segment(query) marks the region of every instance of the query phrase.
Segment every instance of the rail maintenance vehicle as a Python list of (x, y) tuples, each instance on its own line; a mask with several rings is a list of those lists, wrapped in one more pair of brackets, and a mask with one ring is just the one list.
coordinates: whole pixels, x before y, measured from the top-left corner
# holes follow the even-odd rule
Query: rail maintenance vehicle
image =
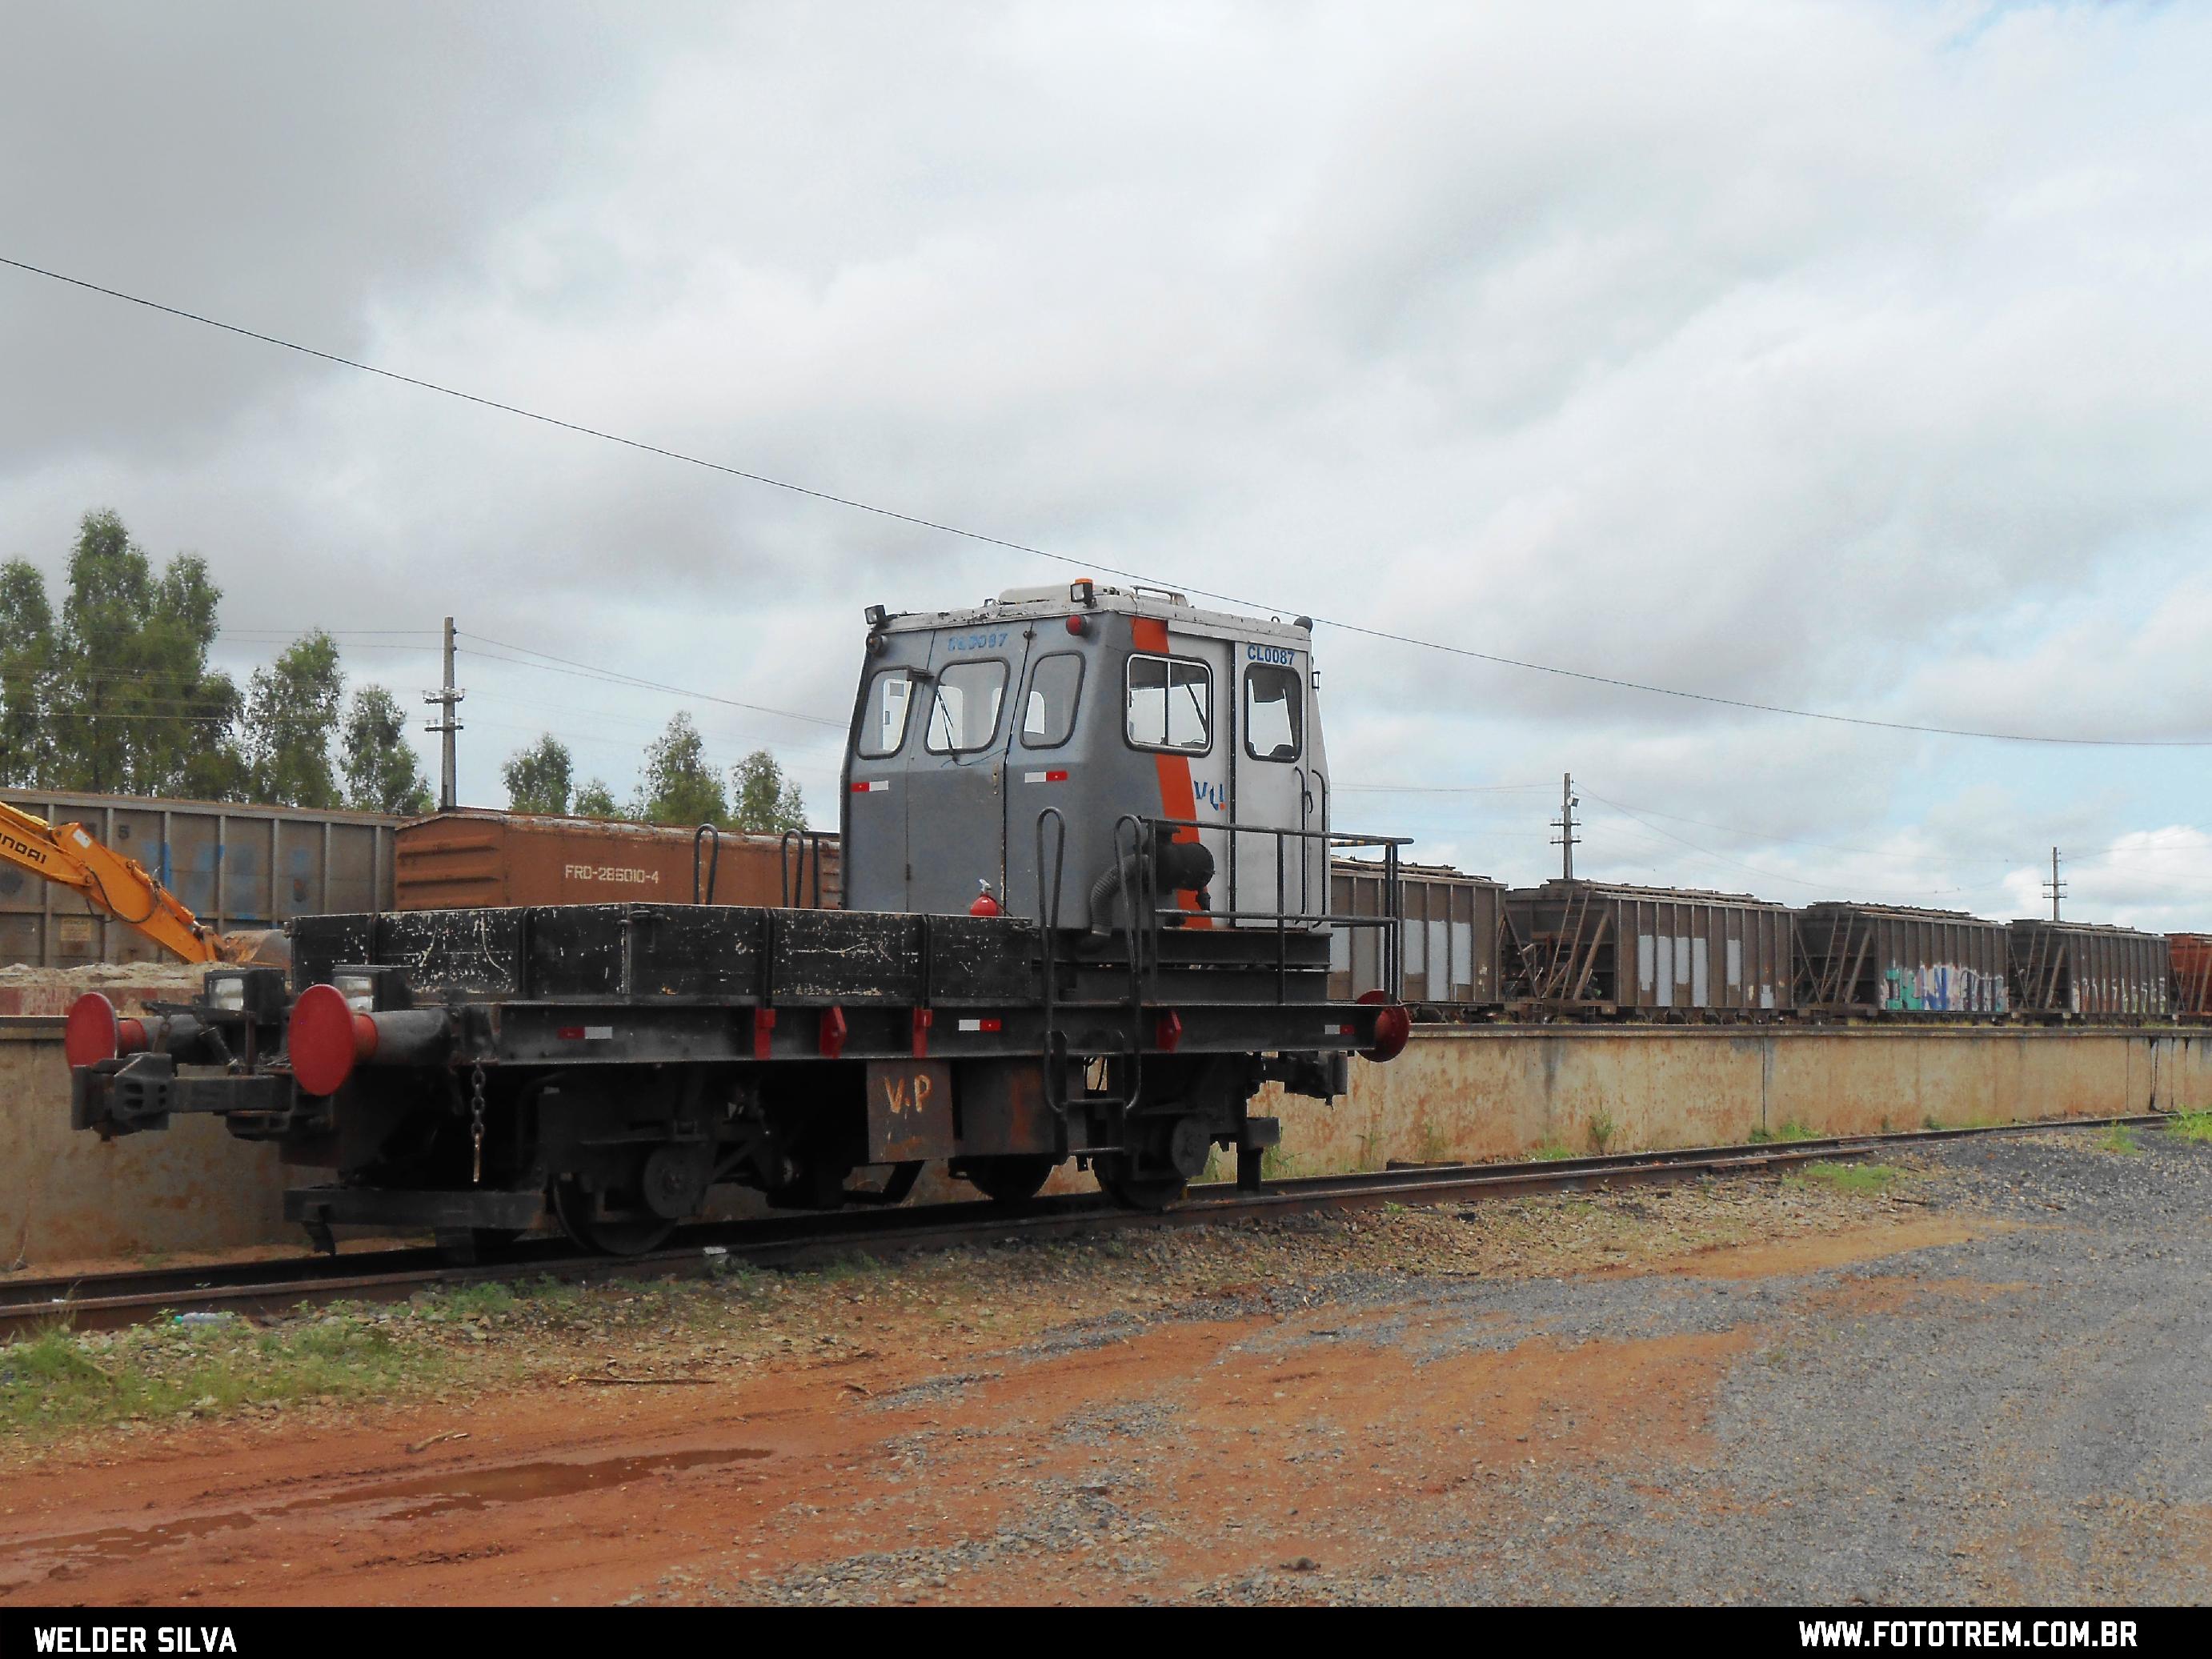
[[(872, 605), (843, 770), (844, 909), (642, 903), (416, 910), (295, 918), (289, 969), (216, 967), (197, 1000), (126, 1019), (95, 992), (79, 1000), (67, 1022), (74, 1125), (109, 1137), (162, 1127), (178, 1113), (216, 1113), (240, 1139), (276, 1141), (286, 1164), (335, 1176), (287, 1192), (285, 1211), (327, 1249), (336, 1226), (431, 1232), (456, 1253), (513, 1237), (550, 1212), (580, 1244), (617, 1255), (651, 1249), (728, 1182), (798, 1210), (900, 1201), (932, 1159), (998, 1201), (1024, 1200), (1072, 1158), (1123, 1205), (1171, 1205), (1222, 1147), (1253, 1186), (1279, 1123), (1248, 1109), (1262, 1084), (1327, 1100), (1346, 1091), (1350, 1056), (1387, 1061), (1404, 1046), (1409, 1019), (1398, 998), (1397, 840), (1334, 829), (1308, 620), (1265, 620), (1196, 609), (1180, 593), (1083, 581), (1007, 592), (975, 609), (900, 615)], [(1386, 898), (1375, 915), (1329, 915), (1330, 856), (1357, 848), (1382, 862)], [(1358, 1000), (1329, 999), (1332, 938), (1376, 929), (1385, 977)]]

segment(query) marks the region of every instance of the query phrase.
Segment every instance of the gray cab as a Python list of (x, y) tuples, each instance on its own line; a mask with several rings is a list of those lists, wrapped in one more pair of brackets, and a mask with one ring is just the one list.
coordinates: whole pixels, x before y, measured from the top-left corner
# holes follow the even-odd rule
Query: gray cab
[(844, 773), (845, 904), (854, 909), (965, 913), (986, 889), (1009, 914), (1040, 917), (1039, 828), (1045, 817), (1044, 865), (1058, 867), (1057, 917), (1063, 928), (1104, 927), (1119, 908), (1114, 872), (1134, 844), (1133, 817), (1195, 826), (1165, 833), (1206, 848), (1212, 877), (1173, 896), (1193, 927), (1271, 926), (1277, 913), (1316, 923), (1327, 914), (1329, 796), (1308, 621), (1250, 618), (1197, 609), (1179, 593), (1078, 583), (1008, 592), (974, 610), (895, 615), (871, 610), (867, 659), (859, 690)]

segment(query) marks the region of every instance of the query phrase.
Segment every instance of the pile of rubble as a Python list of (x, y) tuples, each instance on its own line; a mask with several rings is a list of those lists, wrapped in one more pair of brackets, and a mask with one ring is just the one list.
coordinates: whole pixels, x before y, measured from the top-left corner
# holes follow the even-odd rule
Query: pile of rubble
[(99, 963), (68, 969), (0, 964), (0, 1015), (58, 1016), (65, 1013), (76, 998), (88, 990), (95, 990), (108, 997), (121, 1012), (142, 1012), (148, 1002), (187, 1002), (198, 994), (207, 969), (203, 964), (160, 961), (118, 963)]

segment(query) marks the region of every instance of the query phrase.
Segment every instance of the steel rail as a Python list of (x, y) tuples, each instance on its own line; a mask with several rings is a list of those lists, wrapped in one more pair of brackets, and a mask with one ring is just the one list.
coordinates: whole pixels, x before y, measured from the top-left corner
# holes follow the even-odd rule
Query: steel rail
[(1814, 1162), (1863, 1158), (1886, 1146), (1940, 1142), (1975, 1136), (2159, 1125), (2172, 1115), (2152, 1114), (1735, 1145), (1507, 1164), (1396, 1165), (1377, 1171), (1277, 1179), (1249, 1192), (1223, 1182), (1195, 1185), (1184, 1202), (1164, 1212), (1127, 1211), (1091, 1194), (1044, 1197), (1012, 1207), (972, 1202), (697, 1224), (682, 1230), (679, 1243), (631, 1257), (580, 1255), (565, 1238), (526, 1240), (495, 1260), (460, 1266), (423, 1247), (167, 1268), (0, 1280), (0, 1340), (51, 1326), (107, 1329), (196, 1311), (262, 1316), (330, 1300), (400, 1300), (422, 1289), (545, 1276), (578, 1284), (651, 1277), (708, 1277), (734, 1264), (790, 1267), (849, 1252), (883, 1256), (988, 1242), (1066, 1237), (1146, 1226), (1185, 1226), (1404, 1202), (1466, 1201), (1717, 1176), (1768, 1173)]

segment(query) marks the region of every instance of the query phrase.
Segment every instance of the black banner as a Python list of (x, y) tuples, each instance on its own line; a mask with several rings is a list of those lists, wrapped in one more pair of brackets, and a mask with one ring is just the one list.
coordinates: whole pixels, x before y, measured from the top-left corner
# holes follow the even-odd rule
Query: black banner
[[(329, 1610), (313, 1607), (176, 1608), (172, 1610), (0, 1607), (0, 1659), (96, 1654), (106, 1659), (214, 1659), (232, 1654), (247, 1659), (389, 1647), (413, 1659), (447, 1650), (568, 1652), (593, 1644), (728, 1639), (742, 1626), (752, 1640), (763, 1620), (836, 1618), (862, 1610), (745, 1607), (348, 1607), (336, 1622)], [(2146, 1654), (2206, 1651), (2212, 1624), (2202, 1609), (2130, 1609), (1546, 1608), (1469, 1607), (1481, 1618), (1486, 1645), (1514, 1633), (1650, 1644), (1655, 1638), (1728, 1641), (1734, 1649), (1771, 1652), (2001, 1650)], [(1001, 1621), (1047, 1614), (1064, 1641), (1067, 1607), (938, 1607), (913, 1610), (921, 1619), (957, 1617)], [(1387, 1623), (1399, 1608), (1334, 1609), (1338, 1616)], [(1241, 1619), (1291, 1611), (1307, 1617), (1322, 1608), (1236, 1608)], [(1435, 1607), (1419, 1609), (1433, 1637)], [(1162, 1609), (1128, 1609), (1124, 1616), (1144, 1618)], [(1086, 1619), (1108, 1609), (1086, 1607)]]

